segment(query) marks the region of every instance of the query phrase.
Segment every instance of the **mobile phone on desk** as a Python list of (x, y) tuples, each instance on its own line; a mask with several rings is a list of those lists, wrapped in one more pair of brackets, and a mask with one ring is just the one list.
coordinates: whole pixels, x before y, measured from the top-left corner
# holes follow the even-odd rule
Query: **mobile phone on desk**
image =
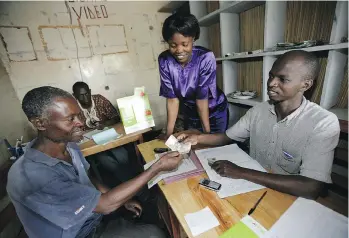
[(200, 180), (199, 184), (205, 187), (206, 188), (207, 188), (214, 191), (219, 191), (221, 187), (221, 184), (210, 180), (205, 178), (204, 178)]
[(168, 148), (155, 148), (154, 151), (156, 153), (162, 153), (170, 151), (170, 149)]

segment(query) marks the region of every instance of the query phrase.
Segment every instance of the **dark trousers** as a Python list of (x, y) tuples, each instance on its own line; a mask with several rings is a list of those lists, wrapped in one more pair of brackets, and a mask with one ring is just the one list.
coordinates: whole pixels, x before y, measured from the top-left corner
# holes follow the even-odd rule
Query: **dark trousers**
[[(229, 117), (228, 108), (225, 109), (214, 116), (209, 118), (210, 126), (211, 133), (223, 133), (227, 130), (229, 121)], [(190, 129), (196, 129), (202, 132), (203, 132), (203, 129), (202, 124), (200, 118), (196, 119), (186, 118), (184, 124), (184, 126), (185, 130)]]

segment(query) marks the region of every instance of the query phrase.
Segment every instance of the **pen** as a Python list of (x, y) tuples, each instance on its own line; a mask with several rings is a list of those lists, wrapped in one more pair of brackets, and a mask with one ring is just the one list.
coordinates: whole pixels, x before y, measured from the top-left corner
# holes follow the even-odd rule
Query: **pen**
[(258, 205), (264, 197), (266, 195), (267, 191), (266, 190), (256, 203), (253, 208), (252, 207), (248, 213), (248, 215), (250, 215), (254, 212)]
[(292, 158), (293, 160), (293, 156), (288, 153), (284, 151), (283, 152), (288, 158)]

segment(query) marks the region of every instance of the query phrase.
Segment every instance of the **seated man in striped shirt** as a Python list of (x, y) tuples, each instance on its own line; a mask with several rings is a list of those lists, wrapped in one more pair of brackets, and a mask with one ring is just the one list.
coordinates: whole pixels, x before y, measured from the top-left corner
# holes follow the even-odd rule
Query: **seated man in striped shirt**
[(316, 199), (326, 183), (331, 183), (331, 174), (334, 150), (338, 143), (340, 131), (338, 119), (334, 114), (307, 100), (303, 95), (313, 84), (318, 75), (320, 66), (317, 57), (311, 53), (300, 50), (294, 50), (286, 53), (276, 60), (269, 73), (268, 88), (269, 101), (261, 103), (251, 109), (233, 126), (224, 133), (218, 134), (210, 134), (190, 135), (182, 134), (177, 137), (192, 144), (222, 145), (234, 142), (242, 142), (250, 138), (250, 156), (255, 159), (267, 170), (272, 173), (265, 173), (240, 167), (228, 161), (217, 161), (211, 167), (220, 175), (237, 179), (245, 179), (285, 193), (312, 199)]

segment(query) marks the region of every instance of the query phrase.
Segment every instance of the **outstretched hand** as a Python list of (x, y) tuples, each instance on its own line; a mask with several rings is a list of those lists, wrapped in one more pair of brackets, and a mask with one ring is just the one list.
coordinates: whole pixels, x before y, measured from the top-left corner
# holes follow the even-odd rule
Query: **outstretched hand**
[(177, 140), (184, 143), (190, 143), (192, 145), (197, 145), (198, 143), (198, 135), (196, 134), (188, 134), (182, 133), (177, 136)]
[(211, 168), (220, 175), (224, 177), (228, 177), (236, 179), (240, 179), (241, 178), (241, 174), (243, 170), (243, 168), (238, 166), (235, 164), (229, 161), (225, 160), (219, 160), (221, 161), (217, 161), (212, 164)]

